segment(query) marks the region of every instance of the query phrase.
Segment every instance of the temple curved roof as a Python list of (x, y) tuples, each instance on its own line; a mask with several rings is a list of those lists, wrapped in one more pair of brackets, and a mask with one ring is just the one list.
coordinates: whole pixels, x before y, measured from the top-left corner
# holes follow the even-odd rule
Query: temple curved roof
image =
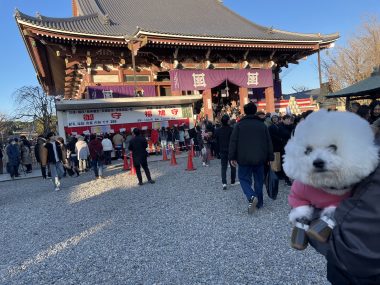
[(86, 0), (74, 0), (79, 16), (68, 18), (52, 18), (39, 15), (32, 17), (17, 11), (15, 16), (18, 22), (59, 32), (119, 38), (134, 35), (138, 33), (168, 37), (232, 40), (274, 42), (327, 43), (335, 41), (340, 35), (336, 33), (327, 35), (298, 33), (284, 31), (258, 25), (242, 17), (226, 7), (219, 0)]

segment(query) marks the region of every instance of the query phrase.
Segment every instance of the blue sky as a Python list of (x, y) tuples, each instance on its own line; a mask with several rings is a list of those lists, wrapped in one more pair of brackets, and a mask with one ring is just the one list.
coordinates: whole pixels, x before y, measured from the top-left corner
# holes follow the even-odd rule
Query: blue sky
[[(316, 1), (294, 0), (289, 1), (279, 0), (266, 1), (250, 0), (223, 0), (225, 5), (248, 19), (258, 24), (288, 31), (310, 33), (328, 33), (339, 32), (341, 36), (336, 45), (345, 45), (347, 40), (361, 24), (363, 20), (374, 14), (380, 19), (380, 0), (320, 0)], [(37, 11), (44, 15), (54, 17), (66, 17), (71, 16), (71, 0), (0, 0), (0, 15), (1, 19), (0, 30), (0, 36), (2, 40), (0, 46), (0, 51), (2, 66), (0, 74), (2, 88), (0, 104), (0, 112), (9, 113), (15, 108), (11, 95), (16, 89), (24, 85), (38, 85), (35, 72), (14, 20), (13, 15), (15, 7), (27, 14), (34, 15)], [(289, 69), (282, 72), (283, 78), (283, 93), (292, 93), (292, 86), (305, 86), (309, 88), (318, 88), (317, 56), (313, 55), (298, 65), (289, 65)]]

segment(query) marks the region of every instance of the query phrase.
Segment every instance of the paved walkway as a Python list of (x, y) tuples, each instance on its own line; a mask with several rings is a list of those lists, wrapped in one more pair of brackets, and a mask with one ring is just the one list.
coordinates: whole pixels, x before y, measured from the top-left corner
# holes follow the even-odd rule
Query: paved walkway
[(138, 187), (136, 178), (121, 170), (121, 165), (106, 169), (106, 179), (94, 180), (93, 174), (89, 172), (77, 178), (66, 178), (62, 180), (62, 190), (54, 193), (51, 181), (40, 178), (1, 182), (0, 187), (0, 239), (2, 243), (0, 250), (0, 284), (200, 284), (328, 284), (325, 278), (325, 260), (311, 248), (299, 253), (289, 247), (290, 226), (287, 221), (288, 207), (286, 197), (289, 191), (289, 187), (282, 187), (278, 198), (275, 202), (265, 197), (264, 207), (252, 216), (247, 216), (247, 203), (239, 186), (231, 187), (226, 191), (221, 190), (219, 159), (212, 161), (210, 167), (202, 167), (196, 158), (197, 171), (185, 171), (187, 159), (178, 159), (179, 165), (173, 168), (168, 162), (151, 162), (150, 167), (157, 184)]

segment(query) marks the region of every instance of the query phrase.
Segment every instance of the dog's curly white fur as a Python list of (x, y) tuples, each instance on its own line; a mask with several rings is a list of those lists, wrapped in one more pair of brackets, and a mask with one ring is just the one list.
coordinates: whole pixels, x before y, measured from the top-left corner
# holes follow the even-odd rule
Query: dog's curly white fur
[(289, 219), (290, 223), (295, 224), (297, 219), (301, 218), (302, 217), (308, 219), (306, 220), (311, 220), (312, 216), (313, 216), (314, 208), (310, 206), (306, 206), (307, 205), (298, 207), (292, 209), (290, 213), (289, 214)]
[[(310, 115), (304, 121), (300, 122), (295, 131), (294, 135), (289, 141), (285, 148), (284, 165), (283, 163), (284, 170), (289, 177), (296, 179), (305, 184), (324, 189), (342, 189), (350, 186), (360, 181), (371, 173), (376, 167), (378, 163), (378, 149), (374, 143), (374, 135), (369, 125), (366, 121), (355, 114), (348, 112), (329, 112), (325, 110), (321, 110)], [(319, 171), (313, 166), (313, 162), (318, 159), (324, 161), (325, 165), (324, 171)]]
[[(368, 122), (361, 118), (357, 115), (349, 112), (329, 112), (325, 110), (321, 110), (310, 115), (303, 121), (299, 123), (292, 137), (286, 145), (283, 166), (284, 170), (289, 177), (302, 183), (308, 185), (321, 189), (333, 195), (343, 195), (349, 191), (353, 185), (359, 182), (373, 172), (379, 163), (378, 148), (374, 142), (374, 134)], [(289, 217), (291, 221), (309, 214), (308, 209), (304, 214), (294, 208)], [(336, 207), (329, 208), (321, 213), (332, 216)]]

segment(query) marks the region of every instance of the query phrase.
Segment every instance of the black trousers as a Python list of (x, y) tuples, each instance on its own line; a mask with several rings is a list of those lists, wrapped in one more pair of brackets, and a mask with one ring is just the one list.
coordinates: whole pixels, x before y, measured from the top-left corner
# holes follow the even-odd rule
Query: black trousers
[(107, 165), (111, 164), (111, 155), (112, 151), (104, 151), (105, 160), (105, 164)]
[(16, 176), (19, 176), (19, 172), (18, 171), (19, 165), (14, 165), (8, 164), (7, 166), (7, 170), (10, 175), (12, 178)]
[(134, 163), (134, 167), (136, 168), (136, 173), (139, 183), (142, 183), (142, 180), (141, 167), (143, 168), (146, 175), (148, 181), (152, 180), (151, 177), (147, 162), (147, 160), (146, 159), (137, 164)]
[[(227, 172), (227, 166), (229, 162), (228, 159), (228, 153), (226, 152), (222, 152), (220, 153), (221, 159), (221, 168), (222, 184), (227, 184), (227, 180), (226, 176)], [(235, 183), (236, 177), (236, 168), (234, 167), (230, 164), (231, 172), (231, 182), (232, 184)]]

